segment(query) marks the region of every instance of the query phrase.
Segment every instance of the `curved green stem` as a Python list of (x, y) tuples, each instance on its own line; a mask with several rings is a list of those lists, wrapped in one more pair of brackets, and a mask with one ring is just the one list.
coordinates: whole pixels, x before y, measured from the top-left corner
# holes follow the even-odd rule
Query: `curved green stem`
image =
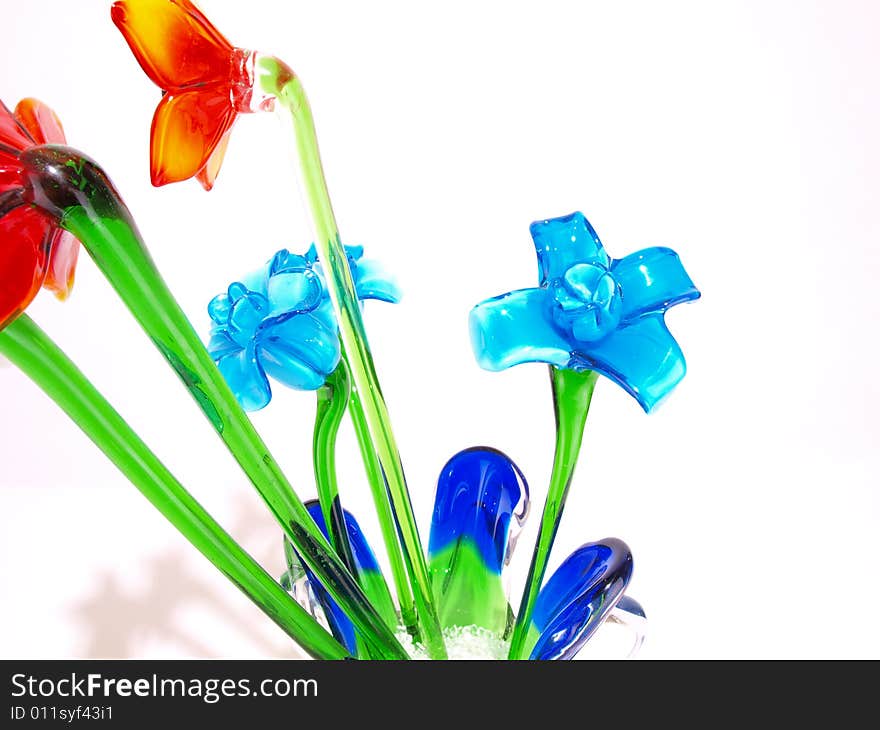
[(556, 423), (556, 442), (554, 460), (547, 498), (541, 520), (538, 537), (511, 640), (509, 659), (523, 659), (535, 603), (542, 584), (549, 558), (580, 451), (586, 421), (592, 396), (598, 375), (593, 371), (578, 372), (550, 366), (550, 373)]
[(396, 525), (388, 498), (387, 487), (378, 458), (370, 440), (370, 435), (360, 398), (356, 386), (350, 393), (349, 411), (361, 454), (378, 517), (384, 543), (389, 560), (403, 623), (407, 627), (417, 625), (416, 609), (411, 587), (409, 583), (404, 559)]
[(347, 651), (336, 641), (298, 604), (282, 588), (269, 574), (227, 534), (175, 478), (88, 380), (47, 335), (27, 315), (22, 315), (0, 332), (0, 351), (51, 397), (138, 489), (202, 554), (270, 618), (313, 657), (323, 659), (351, 658)]
[(319, 153), (312, 113), (301, 82), (289, 68), (276, 58), (258, 57), (256, 63), (258, 82), (265, 93), (275, 96), (279, 110), (286, 114), (293, 127), (304, 190), (315, 229), (315, 246), (325, 267), (328, 290), (339, 322), (341, 339), (354, 383), (359, 392), (369, 433), (387, 483), (387, 490), (398, 529), (405, 563), (418, 614), (418, 624), (406, 627), (421, 638), (432, 658), (439, 659), (447, 657), (431, 590), (426, 562), (419, 537), (400, 457), (392, 431), (389, 416), (375, 370), (347, 257), (341, 241), (330, 201)]
[(69, 148), (50, 145), (32, 148), (20, 156), (30, 179), (31, 201), (57, 219), (60, 226), (74, 234), (183, 382), (224, 443), (241, 466), (300, 555), (367, 640), (386, 658), (408, 658), (406, 653), (315, 524), (243, 410), (155, 266), (128, 211), (103, 171), (92, 160)]
[(348, 402), (350, 389), (347, 370), (342, 360), (339, 366), (328, 376), (324, 384), (317, 392), (316, 414), (313, 435), (313, 463), (320, 506), (332, 545), (354, 577), (358, 578), (355, 561), (345, 524), (343, 509), (339, 497), (335, 457), (336, 438)]
[[(380, 572), (370, 571), (359, 573), (354, 552), (351, 546), (343, 508), (339, 495), (335, 455), (337, 435), (349, 400), (350, 388), (348, 371), (343, 359), (327, 378), (324, 384), (317, 392), (317, 404), (313, 440), (313, 460), (317, 488), (324, 524), (329, 526), (328, 532), (332, 544), (374, 607), (384, 619), (389, 628), (397, 629), (397, 621), (389, 591)], [(376, 658), (369, 645), (357, 634), (358, 657)]]

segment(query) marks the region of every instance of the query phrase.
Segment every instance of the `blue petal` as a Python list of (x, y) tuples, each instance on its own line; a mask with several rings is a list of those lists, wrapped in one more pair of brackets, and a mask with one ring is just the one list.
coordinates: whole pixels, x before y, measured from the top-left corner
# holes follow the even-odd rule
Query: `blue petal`
[(481, 302), (471, 311), (469, 321), (472, 346), (479, 365), (484, 369), (496, 371), (527, 362), (542, 362), (559, 367), (567, 367), (571, 360), (572, 345), (547, 319), (550, 303), (550, 294), (544, 289), (524, 289)]
[(572, 659), (589, 639), (622, 597), (632, 574), (632, 555), (626, 544), (616, 538), (609, 538), (600, 542), (583, 545), (566, 559), (541, 590), (535, 604), (532, 628), (540, 633), (531, 654), (530, 659)]
[[(351, 622), (310, 570), (305, 568), (311, 586), (323, 608), (334, 635), (343, 642), (350, 653), (356, 655), (357, 651), (355, 628)], [(362, 576), (367, 573), (380, 573), (378, 562), (356, 520), (350, 512), (344, 509), (345, 522), (357, 572)], [(320, 503), (316, 500), (310, 500), (305, 503), (306, 508), (326, 539), (330, 539)], [(389, 593), (387, 599), (393, 613), (393, 604)], [(375, 581), (370, 585), (377, 585)], [(375, 607), (380, 610), (380, 606)]]
[(661, 314), (645, 316), (628, 326), (623, 326), (599, 342), (574, 344), (577, 349), (573, 352), (570, 367), (595, 370), (615, 381), (637, 399), (647, 413), (665, 398), (685, 375), (686, 367), (682, 351), (666, 326)]
[(221, 294), (216, 296), (209, 302), (208, 309), (209, 316), (214, 324), (223, 325), (227, 324), (229, 315), (232, 305), (232, 301), (227, 294)]
[(566, 216), (534, 222), (530, 227), (539, 262), (539, 276), (542, 285), (553, 279), (561, 278), (572, 265), (580, 263), (597, 263), (605, 267), (609, 267), (611, 262), (596, 233), (582, 213), (576, 212)]
[(442, 469), (438, 483), (429, 542), (429, 573), (442, 627), (477, 625), (503, 636), (512, 614), (501, 580), (502, 568), (509, 560), (514, 540), (511, 535), (511, 522), (515, 519), (518, 529), (527, 514), (529, 501), (528, 486), (522, 473), (506, 455), (494, 449), (479, 447), (459, 452)]
[(323, 287), (317, 275), (311, 269), (280, 272), (273, 275), (269, 280), (267, 288), (267, 295), (271, 310), (268, 314), (269, 317), (276, 317), (281, 315), (306, 312), (315, 308), (320, 302), (323, 291)]
[(367, 260), (358, 262), (355, 277), (358, 299), (375, 299), (390, 303), (396, 303), (400, 301), (401, 295), (400, 289), (396, 282), (378, 262), (373, 260)]
[(429, 554), (435, 554), (465, 540), (469, 541), (476, 547), (487, 569), (499, 575), (507, 557), (510, 520), (519, 506), (521, 516), (527, 508), (529, 492), (526, 480), (519, 468), (503, 452), (485, 447), (474, 447), (460, 452), (450, 459), (441, 471), (436, 494), (429, 541)]
[(229, 287), (229, 296), (233, 303), (229, 311), (228, 322), (228, 335), (243, 348), (250, 346), (257, 331), (264, 319), (268, 315), (270, 306), (268, 300), (263, 294), (247, 289), (242, 283), (235, 283)]
[(217, 362), (218, 368), (240, 404), (247, 411), (255, 411), (264, 407), (271, 401), (271, 390), (267, 379), (257, 359), (254, 348), (251, 346), (220, 358)]
[(682, 265), (678, 255), (671, 249), (663, 247), (652, 247), (629, 255), (612, 263), (611, 271), (621, 287), (623, 307), (622, 319), (624, 323), (648, 314), (662, 313), (672, 306), (699, 298), (700, 294)]
[(272, 259), (259, 268), (249, 273), (237, 280), (241, 284), (245, 286), (249, 291), (257, 293), (264, 297), (267, 296), (267, 290), (270, 273), (270, 268), (272, 264)]
[(225, 325), (211, 327), (210, 338), (207, 347), (209, 353), (215, 362), (224, 357), (242, 349), (229, 335)]
[(286, 320), (273, 323), (260, 331), (258, 348), (261, 365), (270, 376), (289, 387), (304, 390), (317, 390), (339, 363), (340, 355), (339, 341), (337, 331), (327, 327), (323, 321), (309, 313), (295, 315)]
[(268, 276), (271, 277), (280, 273), (299, 272), (307, 270), (311, 267), (311, 262), (304, 256), (294, 254), (286, 249), (281, 249), (273, 256), (268, 265)]

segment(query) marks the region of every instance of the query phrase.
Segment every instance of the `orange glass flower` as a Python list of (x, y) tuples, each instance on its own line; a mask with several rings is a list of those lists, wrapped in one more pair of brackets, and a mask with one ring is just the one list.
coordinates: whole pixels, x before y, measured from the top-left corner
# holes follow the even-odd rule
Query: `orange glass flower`
[(158, 186), (196, 177), (206, 190), (210, 190), (219, 171), (232, 127), (239, 113), (250, 112), (253, 78), (249, 66), (250, 52), (233, 47), (190, 0), (119, 0), (112, 5), (111, 18), (125, 38), (137, 60), (149, 78), (163, 90), (163, 97), (157, 108), (152, 122), (150, 150), (152, 184)]
[(13, 113), (0, 101), (0, 329), (25, 310), (42, 286), (52, 291), (60, 299), (66, 299), (72, 288), (80, 244), (74, 236), (58, 227), (57, 221), (44, 211), (29, 204), (27, 173), (20, 159), (21, 153), (37, 145), (66, 143), (61, 122), (49, 107), (34, 99), (23, 99)]

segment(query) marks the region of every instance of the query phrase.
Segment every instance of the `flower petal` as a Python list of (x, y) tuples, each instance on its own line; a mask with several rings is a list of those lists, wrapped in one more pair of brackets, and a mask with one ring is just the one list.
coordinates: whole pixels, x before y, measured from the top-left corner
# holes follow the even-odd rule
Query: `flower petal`
[(240, 404), (247, 411), (254, 411), (259, 410), (266, 406), (271, 400), (271, 391), (269, 383), (258, 361), (253, 346), (229, 354), (216, 360), (218, 368)]
[(648, 413), (669, 394), (686, 373), (686, 365), (682, 351), (666, 326), (661, 313), (644, 317), (627, 326), (623, 326), (599, 342), (589, 343), (589, 349), (577, 349), (572, 354), (572, 366), (576, 369), (590, 369), (595, 370), (615, 381), (636, 398)]
[(319, 303), (322, 295), (323, 287), (317, 275), (310, 268), (297, 271), (284, 271), (270, 276), (268, 280), (267, 293), (271, 308), (270, 317), (292, 314), (308, 312), (316, 307)]
[(218, 360), (242, 349), (230, 336), (226, 325), (216, 325), (211, 328), (210, 338), (207, 347), (209, 353), (215, 362)]
[(568, 557), (542, 588), (536, 600), (530, 636), (538, 638), (529, 658), (541, 660), (571, 659), (589, 639), (622, 597), (632, 574), (632, 554), (624, 542), (614, 538), (609, 538), (599, 542), (585, 544)]
[(398, 303), (401, 298), (401, 291), (396, 281), (381, 264), (373, 260), (359, 260), (356, 265), (354, 273), (357, 295), (360, 300), (369, 299), (375, 299), (390, 303)]
[[(392, 597), (380, 569), (378, 562), (354, 516), (344, 509), (345, 523), (358, 577), (359, 584), (373, 605), (389, 626), (396, 627), (397, 619)], [(314, 593), (324, 609), (325, 614), (334, 636), (341, 640), (349, 651), (355, 655), (357, 651), (354, 626), (308, 568), (305, 568)], [(325, 537), (329, 540), (329, 535), (319, 500), (310, 500), (305, 503), (307, 510)]]
[(18, 206), (0, 217), (0, 329), (21, 314), (35, 297), (45, 278), (54, 229), (52, 221), (39, 211), (28, 206)]
[(153, 118), (150, 149), (151, 161), (151, 179), (154, 186), (159, 186), (188, 179), (195, 176), (205, 167), (236, 119), (236, 113), (227, 89), (219, 87), (204, 87), (194, 90), (167, 93), (160, 102)]
[(0, 100), (0, 164), (8, 164), (15, 160), (16, 153), (24, 150), (34, 145), (35, 141), (13, 113)]
[(111, 18), (125, 38), (139, 64), (151, 80), (164, 90), (176, 90), (196, 84), (216, 83), (228, 78), (233, 47), (190, 0), (120, 0), (111, 7)]
[(195, 177), (206, 191), (210, 191), (213, 187), (223, 161), (231, 134), (231, 127), (222, 137), (203, 168), (199, 172)]
[(518, 467), (504, 454), (493, 449), (479, 447), (458, 452), (443, 468), (439, 477), (429, 541), (429, 573), (442, 627), (477, 625), (501, 635), (508, 629), (511, 613), (501, 580), (502, 567), (509, 561), (512, 548), (511, 523), (519, 527), (527, 514), (529, 498), (527, 482)]
[(682, 265), (678, 255), (671, 249), (663, 247), (652, 247), (629, 255), (612, 263), (611, 270), (622, 291), (623, 311), (621, 317), (624, 323), (648, 314), (662, 313), (672, 306), (699, 298), (700, 294)]
[(561, 278), (572, 265), (580, 263), (597, 263), (608, 268), (611, 262), (595, 231), (582, 213), (576, 212), (566, 216), (534, 222), (530, 227), (539, 262), (539, 276), (542, 285), (553, 279)]
[(261, 363), (270, 376), (291, 388), (305, 390), (315, 390), (320, 387), (339, 362), (340, 353), (337, 330), (329, 328), (317, 318), (309, 314), (299, 314), (267, 326), (259, 333), (259, 348)]
[(548, 320), (546, 313), (550, 304), (548, 291), (544, 289), (524, 289), (481, 302), (471, 311), (469, 321), (472, 346), (479, 365), (483, 368), (492, 371), (498, 371), (526, 362), (542, 362), (561, 367), (567, 367), (570, 363), (572, 346), (565, 337), (556, 330)]
[(62, 125), (56, 114), (49, 106), (34, 98), (25, 98), (18, 103), (15, 110), (15, 116), (37, 144), (65, 144), (66, 140)]
[(68, 297), (73, 287), (76, 267), (80, 246), (78, 239), (69, 232), (59, 228), (55, 230), (49, 261), (47, 274), (43, 286), (54, 293), (57, 298), (63, 301)]

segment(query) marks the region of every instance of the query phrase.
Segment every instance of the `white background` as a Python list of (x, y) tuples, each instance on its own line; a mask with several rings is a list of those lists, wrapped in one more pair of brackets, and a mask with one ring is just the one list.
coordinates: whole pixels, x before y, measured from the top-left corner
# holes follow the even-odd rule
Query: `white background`
[[(314, 109), (330, 188), (344, 241), (362, 244), (396, 273), (407, 295), (400, 306), (369, 304), (366, 323), (425, 539), (437, 473), (448, 457), (469, 445), (488, 444), (508, 452), (530, 480), (536, 507), (511, 575), (518, 600), (552, 461), (553, 420), (545, 367), (534, 364), (492, 375), (476, 367), (467, 338), (466, 314), (477, 301), (537, 281), (530, 221), (583, 210), (614, 257), (651, 245), (674, 246), (704, 296), (699, 302), (673, 309), (666, 319), (688, 357), (689, 375), (660, 411), (649, 417), (609, 380), (597, 388), (581, 461), (554, 554), (555, 563), (583, 542), (611, 535), (627, 540), (637, 561), (631, 588), (652, 620), (643, 657), (879, 657), (880, 629), (872, 614), (880, 598), (880, 497), (878, 493), (878, 181), (880, 110), (877, 43), (880, 5), (870, 2), (481, 3), (203, 1), (203, 8), (234, 44), (280, 55), (302, 76)], [(284, 636), (197, 555), (26, 378), (9, 366), (0, 370), (0, 655), (5, 657), (170, 656), (287, 656), (293, 651)], [(160, 92), (145, 78), (109, 17), (109, 1), (1, 2), (0, 97), (11, 107), (23, 96), (40, 96), (62, 116), (70, 143), (102, 163), (123, 193), (162, 272), (200, 332), (207, 333), (206, 303), (235, 277), (257, 266), (281, 246), (305, 248), (311, 235), (280, 125), (268, 114), (239, 119), (215, 191), (206, 195), (194, 181), (154, 190), (148, 180), (148, 129)], [(85, 254), (73, 296), (63, 306), (44, 292), (30, 310), (192, 491), (275, 574), (283, 568), (279, 535), (237, 466)], [(272, 404), (253, 419), (303, 497), (313, 496), (309, 451), (314, 395), (277, 390)], [(344, 499), (380, 543), (353, 438), (347, 429), (340, 444)]]

